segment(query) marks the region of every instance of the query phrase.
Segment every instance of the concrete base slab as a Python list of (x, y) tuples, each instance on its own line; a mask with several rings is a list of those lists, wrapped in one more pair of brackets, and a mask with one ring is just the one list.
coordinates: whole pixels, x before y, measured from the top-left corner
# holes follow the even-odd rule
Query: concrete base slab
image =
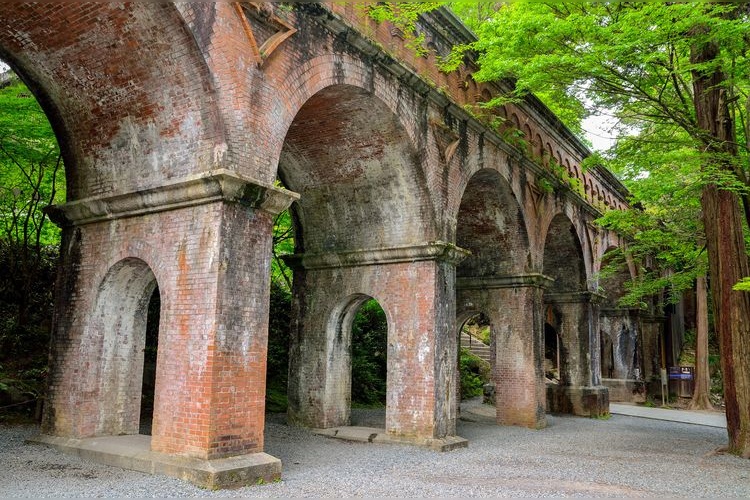
[(460, 448), (464, 448), (468, 447), (468, 440), (458, 436), (448, 436), (444, 438), (422, 438), (390, 435), (383, 429), (366, 427), (346, 426), (323, 429), (313, 429), (313, 433), (323, 436), (350, 441), (361, 442), (393, 444), (402, 444), (413, 445), (430, 449), (436, 451), (445, 452)]
[(103, 464), (154, 474), (161, 474), (186, 480), (200, 487), (211, 489), (231, 488), (279, 480), (281, 476), (281, 460), (265, 453), (257, 453), (211, 460), (205, 460), (150, 451), (151, 436), (143, 435), (111, 436), (77, 439), (45, 435), (39, 435), (28, 442), (49, 445), (65, 453)]
[(579, 386), (562, 386), (554, 384), (547, 384), (546, 390), (547, 402), (547, 410), (551, 413), (573, 414), (579, 416), (588, 416), (594, 418), (602, 417), (609, 414), (609, 395), (607, 387), (601, 386), (593, 386), (589, 387)]
[(601, 383), (608, 388), (609, 394), (609, 399), (610, 403), (615, 402), (641, 403), (646, 401), (646, 391), (645, 382), (631, 379), (614, 379), (604, 378)]

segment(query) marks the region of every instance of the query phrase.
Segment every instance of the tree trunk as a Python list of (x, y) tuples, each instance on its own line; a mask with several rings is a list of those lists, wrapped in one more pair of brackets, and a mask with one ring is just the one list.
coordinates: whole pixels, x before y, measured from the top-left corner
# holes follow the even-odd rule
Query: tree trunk
[[(743, 223), (737, 194), (710, 183), (704, 186), (701, 199), (708, 252), (711, 287), (713, 298), (715, 326), (720, 345), (721, 365), (724, 383), (729, 452), (750, 458), (750, 294), (732, 290), (733, 285), (750, 274), (743, 234)], [(715, 62), (721, 53), (717, 44), (709, 40), (707, 27), (696, 27), (695, 31), (703, 41), (691, 47), (691, 63), (698, 65), (693, 73), (694, 102), (698, 126), (703, 130), (701, 138), (707, 156), (705, 166), (733, 172), (731, 161), (738, 156), (734, 134), (734, 123), (729, 112), (726, 97), (725, 76), (719, 67), (705, 63)]]
[(696, 347), (695, 380), (693, 396), (688, 408), (691, 409), (713, 409), (709, 396), (710, 386), (710, 376), (708, 358), (708, 326), (707, 293), (707, 285), (705, 276), (701, 276), (697, 278), (696, 289)]

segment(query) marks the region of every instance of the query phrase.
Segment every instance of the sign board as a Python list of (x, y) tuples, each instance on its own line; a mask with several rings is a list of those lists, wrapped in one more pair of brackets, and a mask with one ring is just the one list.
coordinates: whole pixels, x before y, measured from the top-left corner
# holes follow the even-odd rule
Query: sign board
[(675, 367), (669, 367), (669, 380), (693, 380), (693, 376), (694, 368), (689, 366), (679, 366)]

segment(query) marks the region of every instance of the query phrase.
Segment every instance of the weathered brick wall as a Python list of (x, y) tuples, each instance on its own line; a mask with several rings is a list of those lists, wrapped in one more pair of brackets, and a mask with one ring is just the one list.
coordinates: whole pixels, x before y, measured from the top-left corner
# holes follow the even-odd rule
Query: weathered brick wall
[(450, 298), (454, 283), (452, 266), (430, 260), (423, 261), (295, 271), (297, 309), (305, 314), (294, 319), (290, 367), (290, 417), (292, 421), (310, 426), (324, 428), (348, 424), (351, 367), (346, 365), (347, 356), (340, 355), (351, 350), (351, 330), (344, 318), (354, 313), (364, 296), (375, 298), (386, 313), (388, 328), (386, 430), (394, 435), (423, 438), (439, 438), (455, 434), (456, 404), (454, 387), (456, 342), (455, 331), (455, 309)]
[(546, 425), (544, 376), (542, 364), (543, 356), (543, 318), (540, 313), (543, 305), (543, 281), (537, 276), (518, 276), (513, 280), (502, 283), (477, 280), (460, 280), (457, 292), (457, 307), (461, 318), (472, 312), (482, 312), (490, 319), (493, 338), (491, 345), (494, 351), (492, 357), (492, 376), (495, 389), (496, 421), (502, 425), (518, 425), (539, 429)]
[(35, 92), (49, 116), (63, 150), (66, 166), (68, 198), (73, 199), (158, 186), (172, 178), (207, 170), (216, 165), (224, 140), (209, 72), (176, 10), (170, 4), (65, 3), (56, 5), (12, 3), (4, 6), (0, 15), (0, 56), (11, 64)]
[[(0, 55), (22, 74), (49, 113), (65, 154), (68, 183), (68, 210), (77, 214), (63, 241), (63, 267), (58, 286), (50, 396), (44, 432), (75, 437), (133, 431), (136, 420), (143, 304), (156, 281), (162, 302), (152, 447), (159, 451), (209, 458), (261, 451), (263, 439), (271, 217), (293, 198), (268, 188), (278, 177), (299, 194), (300, 263), (307, 271), (298, 271), (296, 337), (290, 370), (292, 418), (309, 425), (332, 426), (348, 420), (346, 344), (330, 334), (345, 305), (355, 298), (376, 297), (389, 318), (388, 433), (434, 439), (456, 434), (456, 264), (459, 252), (450, 245), (468, 246), (474, 253), (460, 270), (461, 278), (494, 278), (545, 273), (557, 279), (556, 291), (574, 292), (591, 289), (604, 236), (589, 225), (603, 206), (624, 206), (617, 182), (597, 169), (584, 173), (578, 167), (586, 151), (537, 100), (531, 99), (498, 112), (530, 139), (529, 148), (509, 142), (464, 109), (498, 88), (473, 82), (469, 66), (449, 75), (436, 70), (434, 55), (415, 57), (387, 24), (376, 25), (356, 5), (296, 5), (292, 7), (223, 3), (13, 4), (0, 10)], [(498, 333), (496, 378), (510, 381), (501, 388), (500, 400), (517, 402), (498, 409), (498, 421), (540, 427), (541, 284), (498, 290), (485, 302)], [(572, 356), (571, 384), (597, 385), (599, 348), (584, 325), (596, 324), (593, 310), (572, 306), (561, 312)], [(241, 176), (241, 193), (205, 195), (201, 202), (169, 194), (194, 181), (197, 174), (212, 175)], [(436, 13), (420, 23), (438, 51), (467, 34), (445, 14)], [(539, 187), (553, 157), (585, 185), (581, 193), (556, 183), (551, 194)], [(114, 334), (127, 331), (124, 341), (111, 343)]]
[[(215, 307), (216, 284), (210, 273), (212, 266), (217, 266), (216, 257), (218, 241), (218, 208), (208, 205), (202, 207), (92, 224), (66, 229), (74, 234), (75, 245), (64, 249), (64, 257), (70, 259), (75, 267), (75, 293), (67, 296), (66, 308), (58, 309), (55, 345), (60, 351), (52, 368), (50, 414), (55, 420), (46, 422), (46, 430), (55, 434), (85, 436), (104, 434), (98, 421), (100, 414), (105, 414), (109, 387), (101, 376), (106, 363), (116, 363), (122, 376), (135, 376), (125, 359), (104, 359), (105, 343), (115, 341), (119, 335), (129, 338), (145, 335), (145, 329), (138, 332), (105, 318), (89, 317), (89, 312), (118, 306), (111, 301), (121, 301), (137, 283), (152, 272), (159, 286), (162, 299), (159, 370), (157, 384), (161, 385), (164, 374), (169, 374), (160, 396), (177, 401), (177, 396), (166, 396), (190, 390), (188, 377), (179, 377), (181, 363), (189, 363), (191, 355), (196, 367), (205, 361), (205, 346), (213, 329), (213, 311)], [(135, 271), (131, 280), (105, 282), (105, 278), (113, 267), (126, 259), (137, 259), (143, 263)], [(141, 283), (141, 293), (147, 294), (146, 283)], [(131, 311), (131, 321), (138, 311)], [(195, 318), (202, 318), (200, 323), (194, 323)]]
[(521, 209), (512, 192), (509, 184), (497, 171), (490, 168), (482, 170), (475, 174), (467, 186), (458, 211), (456, 244), (472, 253), (459, 264), (457, 271), (458, 277), (500, 276), (517, 274), (523, 271), (530, 259), (529, 245), (526, 226)]

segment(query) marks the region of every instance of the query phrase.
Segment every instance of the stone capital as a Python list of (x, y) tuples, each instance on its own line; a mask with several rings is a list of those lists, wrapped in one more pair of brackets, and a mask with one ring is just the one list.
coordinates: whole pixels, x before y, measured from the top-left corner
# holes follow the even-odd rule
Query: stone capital
[(554, 282), (554, 279), (542, 274), (536, 273), (526, 274), (502, 276), (478, 277), (461, 277), (457, 278), (457, 289), (468, 290), (532, 287), (546, 289)]
[(81, 225), (104, 221), (143, 215), (216, 202), (237, 203), (275, 215), (284, 210), (300, 196), (296, 193), (241, 176), (225, 169), (221, 169), (198, 175), (189, 177), (157, 187), (127, 193), (85, 198), (60, 205), (50, 206), (47, 210), (51, 220), (60, 226)]
[(609, 307), (605, 308), (603, 306), (600, 310), (600, 315), (610, 317), (626, 316), (633, 317), (643, 317), (645, 313), (642, 309), (636, 308), (631, 308)]
[(301, 268), (310, 270), (361, 266), (435, 260), (446, 262), (455, 265), (469, 255), (468, 251), (446, 242), (437, 241), (424, 244), (398, 247), (356, 250), (351, 251), (313, 254), (309, 253), (283, 256), (283, 260), (292, 268)]
[(544, 298), (546, 303), (560, 304), (571, 303), (584, 303), (599, 304), (607, 298), (598, 292), (586, 291), (580, 291), (576, 292), (555, 292), (545, 293)]

